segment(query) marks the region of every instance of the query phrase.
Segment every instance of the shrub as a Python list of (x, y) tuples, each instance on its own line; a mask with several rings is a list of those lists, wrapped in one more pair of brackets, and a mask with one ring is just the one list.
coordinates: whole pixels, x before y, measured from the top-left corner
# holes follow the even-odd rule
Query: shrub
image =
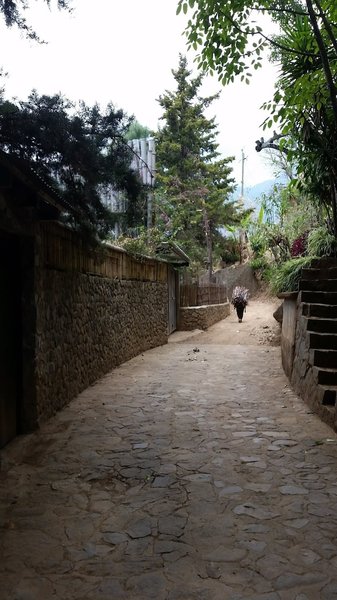
[(273, 270), (271, 274), (270, 283), (272, 291), (276, 294), (282, 292), (298, 291), (300, 277), (301, 279), (302, 268), (310, 265), (312, 257), (299, 257), (285, 262)]
[(266, 249), (266, 236), (262, 234), (264, 233), (262, 232), (258, 232), (251, 236), (250, 236), (249, 240), (251, 248), (255, 255), (261, 255)]
[(306, 255), (307, 247), (308, 233), (306, 232), (300, 236), (296, 239), (294, 241), (292, 244), (290, 252), (292, 257), (297, 257)]
[(332, 256), (336, 254), (337, 246), (336, 240), (333, 235), (329, 233), (325, 227), (322, 226), (312, 230), (309, 234), (308, 239), (308, 251), (309, 255), (322, 257), (323, 256)]
[(254, 271), (262, 270), (266, 269), (269, 265), (269, 264), (266, 258), (262, 256), (257, 256), (250, 261), (249, 264)]
[(240, 260), (240, 248), (239, 243), (236, 239), (232, 238), (224, 238), (221, 243), (221, 246), (219, 243), (221, 253), (221, 257), (223, 262), (228, 264), (232, 264)]

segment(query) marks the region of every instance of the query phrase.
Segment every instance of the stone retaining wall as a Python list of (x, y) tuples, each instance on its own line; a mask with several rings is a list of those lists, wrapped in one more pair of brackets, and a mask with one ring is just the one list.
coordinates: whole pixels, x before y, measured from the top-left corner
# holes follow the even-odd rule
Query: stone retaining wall
[(232, 293), (235, 286), (242, 286), (248, 289), (250, 297), (252, 297), (259, 291), (259, 283), (252, 268), (247, 264), (242, 264), (240, 265), (235, 265), (221, 269), (215, 272), (214, 275), (216, 283), (224, 285), (227, 287), (227, 294), (229, 299), (231, 299)]
[(37, 422), (44, 420), (61, 408), (80, 392), (111, 369), (144, 351), (167, 342), (167, 284), (160, 282), (149, 282), (117, 280), (71, 272), (63, 272), (41, 269), (37, 278), (36, 299), (37, 330), (36, 341), (36, 388)]
[(206, 330), (207, 328), (226, 317), (230, 314), (230, 304), (227, 302), (222, 304), (198, 306), (194, 307), (187, 307), (179, 309), (178, 325), (177, 329), (183, 331), (198, 329)]
[(278, 297), (283, 300), (282, 328), (281, 341), (281, 348), (282, 364), (286, 374), (290, 379), (292, 374), (295, 346), (295, 334), (298, 315), (297, 298), (298, 294), (296, 293), (281, 293)]
[(284, 370), (290, 381), (291, 385), (294, 390), (320, 418), (333, 428), (337, 430), (335, 419), (335, 411), (332, 407), (324, 405), (322, 401), (324, 390), (318, 383), (317, 373), (313, 366), (313, 351), (310, 347), (310, 338), (307, 329), (307, 320), (302, 314), (301, 303), (301, 299), (297, 292), (291, 292), (278, 295), (284, 299), (283, 306), (283, 315), (281, 341), (281, 347), (282, 363)]
[(336, 430), (335, 413), (335, 407), (325, 406), (322, 402), (323, 388), (318, 383), (317, 373), (314, 368), (312, 363), (311, 354), (313, 351), (310, 346), (306, 320), (298, 311), (295, 340), (295, 348), (293, 366), (290, 379), (292, 387), (294, 390), (323, 421)]

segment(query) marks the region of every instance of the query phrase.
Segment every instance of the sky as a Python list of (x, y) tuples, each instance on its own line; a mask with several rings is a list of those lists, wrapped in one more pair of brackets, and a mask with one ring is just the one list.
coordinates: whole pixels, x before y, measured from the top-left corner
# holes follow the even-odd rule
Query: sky
[[(160, 126), (161, 109), (157, 101), (158, 97), (167, 90), (174, 90), (175, 84), (171, 70), (177, 68), (180, 53), (187, 55), (190, 69), (196, 73), (193, 58), (187, 51), (185, 37), (183, 33), (187, 18), (183, 15), (176, 16), (177, 0), (94, 0), (72, 0), (73, 14), (57, 10), (55, 0), (51, 0), (51, 11), (43, 1), (31, 1), (31, 9), (26, 11), (27, 20), (47, 43), (41, 45), (28, 40), (14, 28), (8, 29), (0, 23), (0, 64), (8, 74), (5, 80), (5, 93), (7, 98), (16, 97), (24, 100), (34, 87), (40, 94), (53, 94), (59, 92), (74, 101), (83, 100), (88, 104), (98, 103), (103, 107), (110, 101), (117, 107), (134, 116), (143, 125), (155, 130)], [(222, 156), (234, 156), (233, 174), (240, 190), (242, 175), (242, 149), (246, 159), (244, 163), (244, 185), (248, 187), (274, 177), (263, 150), (260, 154), (255, 151), (255, 140), (270, 136), (259, 128), (265, 116), (259, 108), (264, 101), (271, 99), (276, 73), (275, 67), (266, 61), (263, 69), (255, 73), (249, 86), (236, 82), (223, 89), (215, 77), (206, 76), (201, 93), (208, 95), (221, 90), (220, 99), (211, 104), (207, 117), (215, 116), (219, 131), (218, 142)]]

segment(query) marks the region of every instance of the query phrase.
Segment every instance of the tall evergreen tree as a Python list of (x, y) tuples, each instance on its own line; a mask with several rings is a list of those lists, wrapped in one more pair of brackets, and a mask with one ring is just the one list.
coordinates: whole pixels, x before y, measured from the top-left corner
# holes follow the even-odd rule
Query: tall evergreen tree
[(175, 91), (166, 91), (158, 100), (163, 110), (162, 118), (164, 125), (156, 135), (157, 178), (160, 194), (160, 212), (168, 235), (174, 240), (181, 243), (192, 258), (202, 261), (207, 253), (207, 260), (210, 276), (212, 271), (214, 241), (220, 238), (219, 227), (239, 222), (239, 215), (236, 205), (227, 198), (233, 190), (234, 181), (230, 176), (232, 158), (220, 158), (217, 140), (217, 126), (214, 118), (208, 119), (203, 113), (219, 95), (202, 98), (198, 95), (202, 82), (202, 74), (193, 79), (187, 65), (187, 59), (180, 55), (178, 69), (172, 71), (177, 87)]

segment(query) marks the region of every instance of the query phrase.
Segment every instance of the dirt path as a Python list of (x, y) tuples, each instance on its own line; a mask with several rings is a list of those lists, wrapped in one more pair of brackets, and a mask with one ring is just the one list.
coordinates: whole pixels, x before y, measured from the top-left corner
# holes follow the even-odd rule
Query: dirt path
[(204, 332), (200, 330), (196, 330), (193, 332), (175, 332), (170, 338), (169, 342), (182, 342), (192, 336), (195, 344), (253, 345), (265, 345), (278, 346), (280, 343), (280, 336), (281, 330), (280, 326), (274, 318), (273, 313), (280, 303), (277, 299), (273, 300), (265, 296), (261, 296), (249, 301), (242, 323), (238, 323), (237, 315), (232, 306), (230, 316), (214, 325)]

